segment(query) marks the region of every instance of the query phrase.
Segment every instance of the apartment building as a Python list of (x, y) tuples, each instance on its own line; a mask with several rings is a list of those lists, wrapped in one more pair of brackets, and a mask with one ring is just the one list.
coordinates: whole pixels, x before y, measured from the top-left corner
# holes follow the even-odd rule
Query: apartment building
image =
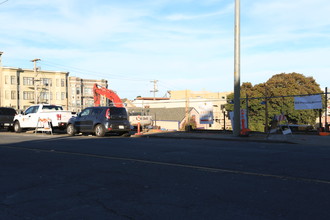
[[(51, 71), (37, 70), (8, 67), (2, 67), (0, 64), (0, 106), (5, 107), (11, 107), (17, 110), (24, 110), (28, 107), (36, 103), (60, 105), (66, 110), (69, 110), (75, 112), (80, 112), (83, 108), (95, 105), (94, 104), (93, 93), (93, 87), (95, 83), (104, 87), (108, 86), (107, 81), (102, 79), (103, 80), (84, 79), (76, 77), (69, 77), (69, 72)], [(106, 105), (107, 101), (105, 97), (101, 97), (101, 105)]]
[[(83, 108), (94, 106), (94, 100), (93, 87), (95, 83), (103, 87), (108, 87), (108, 81), (103, 79), (102, 80), (84, 79), (77, 77), (69, 77), (68, 82), (68, 88), (69, 86), (68, 95), (69, 99), (68, 108), (71, 111), (76, 112), (80, 112)], [(107, 104), (107, 100), (106, 98), (101, 96), (101, 106), (106, 106)]]
[(36, 71), (29, 69), (25, 69), (9, 67), (4, 67), (0, 66), (0, 106), (11, 107), (18, 110), (23, 110), (33, 104), (39, 103), (43, 103), (61, 105), (66, 109), (68, 109), (68, 99), (67, 94), (68, 90), (67, 83), (69, 72), (46, 71), (40, 70)]

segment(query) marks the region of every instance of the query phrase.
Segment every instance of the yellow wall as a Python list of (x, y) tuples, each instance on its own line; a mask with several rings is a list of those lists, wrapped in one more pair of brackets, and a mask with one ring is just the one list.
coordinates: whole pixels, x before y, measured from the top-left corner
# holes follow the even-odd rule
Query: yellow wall
[[(35, 103), (35, 94), (37, 94), (37, 103), (49, 103), (53, 104), (62, 105), (66, 110), (67, 106), (67, 72), (58, 72), (42, 71), (38, 71), (37, 74), (32, 70), (16, 68), (12, 68), (2, 67), (0, 74), (1, 79), (0, 84), (1, 85), (0, 92), (0, 105), (3, 106), (12, 107), (19, 110), (23, 110), (29, 106)], [(49, 93), (51, 93), (51, 98), (49, 101)], [(45, 83), (50, 82), (46, 87)]]

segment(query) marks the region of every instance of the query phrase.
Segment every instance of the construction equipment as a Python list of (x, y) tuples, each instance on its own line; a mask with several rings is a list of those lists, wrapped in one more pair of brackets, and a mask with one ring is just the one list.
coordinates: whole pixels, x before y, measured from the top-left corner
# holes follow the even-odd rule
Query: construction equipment
[(100, 103), (101, 95), (104, 96), (111, 101), (115, 107), (124, 107), (124, 105), (120, 98), (114, 91), (98, 85), (98, 84), (95, 83), (93, 87), (94, 99), (94, 106), (100, 106)]
[[(98, 107), (99, 105), (100, 107), (100, 102), (101, 96), (105, 97), (111, 101), (115, 107), (124, 107), (124, 105), (122, 101), (118, 95), (114, 91), (101, 86), (95, 83), (93, 87), (94, 99), (94, 106)], [(141, 128), (151, 125), (152, 125), (153, 121), (152, 120), (152, 116), (148, 116), (139, 114), (131, 115), (130, 113), (129, 117), (129, 121), (132, 126), (137, 128), (140, 123)]]

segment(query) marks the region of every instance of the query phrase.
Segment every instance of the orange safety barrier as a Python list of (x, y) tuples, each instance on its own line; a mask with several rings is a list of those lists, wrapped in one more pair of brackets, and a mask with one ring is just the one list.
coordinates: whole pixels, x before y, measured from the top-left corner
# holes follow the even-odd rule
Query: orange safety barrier
[(39, 118), (39, 122), (41, 122), (46, 123), (52, 121), (50, 119), (46, 119), (45, 117), (45, 119)]

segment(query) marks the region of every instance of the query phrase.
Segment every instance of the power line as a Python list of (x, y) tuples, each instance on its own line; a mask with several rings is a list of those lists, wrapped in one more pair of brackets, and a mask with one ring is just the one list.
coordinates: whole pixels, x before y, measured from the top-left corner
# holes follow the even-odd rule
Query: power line
[[(141, 78), (123, 77), (122, 75), (110, 73), (94, 72), (95, 71), (80, 68), (57, 63), (43, 60), (42, 62), (44, 66), (47, 66), (52, 68), (63, 69), (68, 72), (75, 74), (75, 73), (80, 74), (85, 74), (97, 76), (104, 78), (112, 78), (112, 79), (128, 81), (135, 82), (145, 82), (150, 80), (151, 79)], [(168, 91), (169, 90), (179, 90), (177, 87), (167, 82), (165, 83), (162, 81), (158, 81), (157, 79), (157, 81), (161, 86), (164, 90)], [(157, 92), (159, 91), (157, 87)], [(134, 90), (137, 91), (139, 90)]]
[(1, 1), (0, 5), (5, 3), (6, 2), (10, 0), (6, 0), (2, 2)]
[(140, 78), (124, 77), (121, 75), (109, 73), (95, 72), (91, 70), (88, 70), (70, 66), (68, 66), (61, 64), (57, 64), (52, 62), (46, 61), (45, 63), (44, 61), (44, 65), (57, 68), (64, 68), (66, 71), (75, 73), (86, 74), (92, 74), (97, 76), (106, 77), (110, 77), (114, 79), (118, 79), (132, 81), (147, 81), (151, 79)]
[(170, 83), (166, 82), (166, 83), (162, 81), (159, 81), (159, 84), (164, 87), (168, 89), (175, 90), (181, 90), (179, 89), (178, 88), (178, 87)]

